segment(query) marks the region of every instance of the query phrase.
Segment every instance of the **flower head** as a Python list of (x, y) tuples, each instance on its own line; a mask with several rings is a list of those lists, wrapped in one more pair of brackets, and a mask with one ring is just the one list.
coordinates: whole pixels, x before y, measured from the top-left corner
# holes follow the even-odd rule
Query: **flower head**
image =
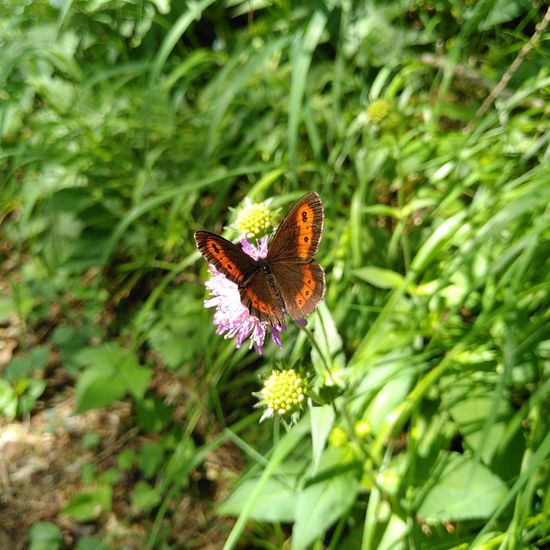
[(391, 110), (391, 103), (383, 99), (379, 99), (374, 101), (368, 106), (367, 111), (367, 115), (371, 122), (378, 124), (382, 122), (387, 116)]
[[(247, 308), (242, 304), (239, 290), (237, 285), (228, 279), (214, 267), (210, 264), (209, 269), (212, 276), (204, 283), (212, 297), (204, 302), (205, 308), (215, 307), (214, 322), (217, 328), (215, 333), (219, 335), (224, 334), (226, 339), (236, 337), (236, 348), (240, 348), (246, 339), (250, 337), (250, 348), (254, 347), (258, 354), (262, 355), (266, 334), (269, 327), (272, 339), (278, 347), (282, 346), (280, 334), (285, 328), (284, 326), (274, 327), (250, 314)], [(245, 236), (242, 240), (241, 244), (244, 252), (255, 259), (264, 258), (267, 254), (267, 248), (268, 236), (264, 236), (255, 246), (249, 243)]]
[(261, 401), (256, 406), (264, 406), (265, 410), (260, 421), (277, 415), (282, 417), (297, 411), (304, 401), (307, 388), (307, 380), (293, 369), (283, 370), (273, 370), (271, 374), (264, 382), (262, 390), (255, 394)]
[(235, 222), (235, 227), (249, 238), (262, 236), (267, 232), (272, 225), (272, 215), (267, 202), (253, 203), (246, 197), (244, 206), (238, 212)]

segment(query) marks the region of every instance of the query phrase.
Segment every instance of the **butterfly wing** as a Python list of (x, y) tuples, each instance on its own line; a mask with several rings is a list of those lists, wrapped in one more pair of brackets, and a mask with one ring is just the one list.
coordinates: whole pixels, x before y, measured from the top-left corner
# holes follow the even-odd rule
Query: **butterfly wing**
[(258, 262), (249, 256), (233, 243), (216, 234), (199, 230), (195, 235), (195, 240), (200, 252), (210, 264), (212, 264), (231, 281), (238, 285), (242, 304), (248, 309), (250, 313), (261, 321), (265, 321), (275, 326), (284, 324), (284, 303), (273, 276), (262, 269)]
[(258, 268), (257, 262), (236, 245), (216, 234), (204, 231), (197, 231), (194, 236), (198, 248), (201, 253), (208, 262), (213, 265), (230, 280), (240, 286), (246, 283), (247, 280)]
[(313, 312), (318, 302), (323, 299), (326, 287), (325, 282), (325, 275), (322, 266), (316, 261), (313, 260), (306, 263), (275, 262), (272, 266), (272, 273), (278, 283), (278, 287), (280, 291), (286, 312), (295, 320), (304, 318), (309, 314)]
[(272, 269), (272, 273), (283, 301), (286, 312), (294, 319), (302, 319), (313, 311), (319, 301), (323, 298), (325, 291), (325, 277), (323, 268), (313, 258), (318, 249), (322, 234), (324, 218), (324, 210), (320, 196), (315, 192), (308, 192), (288, 212), (270, 244), (267, 259)]
[(281, 326), (284, 322), (284, 313), (285, 311), (283, 298), (272, 274), (260, 269), (253, 274), (245, 285), (240, 290), (241, 301), (245, 307), (247, 307), (251, 314), (256, 317), (261, 321), (269, 322), (273, 326)]
[(322, 234), (324, 218), (324, 210), (320, 196), (315, 192), (309, 192), (302, 197), (289, 211), (283, 220), (270, 244), (267, 259), (270, 263), (278, 261), (306, 262), (312, 260), (318, 249)]

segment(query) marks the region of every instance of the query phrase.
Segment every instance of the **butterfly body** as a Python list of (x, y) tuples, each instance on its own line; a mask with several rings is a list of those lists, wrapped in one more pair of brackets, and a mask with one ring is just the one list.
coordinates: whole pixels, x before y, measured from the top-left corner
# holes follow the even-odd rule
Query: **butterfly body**
[(289, 211), (268, 245), (267, 257), (256, 260), (249, 256), (238, 246), (216, 234), (204, 231), (195, 232), (195, 240), (200, 251), (208, 262), (212, 264), (230, 280), (238, 285), (242, 304), (261, 321), (269, 322), (273, 326), (283, 326), (285, 313), (296, 319), (302, 319), (314, 310), (318, 302), (323, 298), (325, 290), (324, 270), (314, 258), (322, 236), (324, 213), (322, 202), (318, 194), (312, 191), (303, 196)]

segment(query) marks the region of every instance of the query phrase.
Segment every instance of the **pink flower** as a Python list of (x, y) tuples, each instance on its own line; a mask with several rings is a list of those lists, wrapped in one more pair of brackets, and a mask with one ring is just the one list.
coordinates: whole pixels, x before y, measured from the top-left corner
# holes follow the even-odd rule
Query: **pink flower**
[[(217, 328), (215, 333), (219, 335), (223, 334), (226, 339), (236, 337), (236, 349), (240, 348), (245, 339), (250, 338), (250, 348), (254, 347), (258, 354), (262, 355), (267, 329), (269, 328), (272, 339), (278, 347), (282, 347), (281, 332), (285, 330), (285, 326), (274, 327), (266, 322), (262, 322), (250, 313), (241, 301), (238, 286), (229, 280), (212, 265), (208, 265), (212, 277), (204, 283), (213, 297), (204, 301), (205, 308), (215, 307), (214, 322)], [(269, 237), (265, 236), (254, 245), (250, 244), (245, 235), (240, 242), (244, 252), (256, 260), (266, 257)]]

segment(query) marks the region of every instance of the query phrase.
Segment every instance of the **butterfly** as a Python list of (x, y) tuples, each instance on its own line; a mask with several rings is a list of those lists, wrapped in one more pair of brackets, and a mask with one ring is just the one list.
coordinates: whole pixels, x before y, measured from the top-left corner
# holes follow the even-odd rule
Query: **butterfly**
[(263, 259), (255, 260), (236, 245), (217, 234), (205, 231), (197, 231), (194, 236), (198, 249), (207, 261), (238, 286), (242, 303), (254, 317), (273, 326), (283, 326), (285, 313), (295, 320), (302, 319), (313, 311), (325, 292), (325, 276), (323, 268), (314, 258), (322, 236), (324, 217), (324, 210), (320, 196), (315, 192), (309, 192), (303, 196), (291, 207), (274, 235), (269, 242), (267, 256)]

